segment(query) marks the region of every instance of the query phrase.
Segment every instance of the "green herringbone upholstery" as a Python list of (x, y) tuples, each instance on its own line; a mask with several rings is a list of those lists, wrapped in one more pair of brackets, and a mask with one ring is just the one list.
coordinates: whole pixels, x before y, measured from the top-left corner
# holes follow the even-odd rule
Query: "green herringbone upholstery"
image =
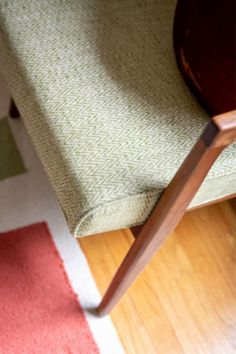
[[(72, 232), (77, 236), (82, 236), (141, 223), (146, 219), (161, 192), (167, 185), (207, 123), (209, 118), (189, 91), (178, 72), (172, 46), (172, 28), (175, 0), (13, 0), (1, 0), (0, 5), (0, 66), (40, 158), (55, 190)], [(195, 206), (236, 192), (236, 148), (234, 144), (225, 151), (212, 169), (191, 205)]]

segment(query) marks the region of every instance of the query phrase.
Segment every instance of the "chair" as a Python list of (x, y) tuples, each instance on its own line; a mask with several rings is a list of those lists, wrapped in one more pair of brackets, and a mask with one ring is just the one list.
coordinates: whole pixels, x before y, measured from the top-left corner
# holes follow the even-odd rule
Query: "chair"
[[(97, 311), (101, 316), (109, 312), (177, 224), (187, 210), (231, 197), (236, 196), (236, 163), (235, 144), (229, 145), (236, 139), (236, 113), (231, 106), (228, 112), (218, 112), (212, 118), (200, 105), (183, 80), (177, 66), (173, 47), (172, 30), (176, 0), (115, 1), (73, 0), (67, 1), (49, 0), (16, 0), (13, 7), (8, 0), (0, 4), (0, 66), (14, 100), (61, 205), (71, 231), (76, 238), (145, 223), (115, 276)], [(178, 45), (175, 46), (177, 58), (188, 83), (192, 81), (178, 56)], [(181, 43), (182, 31), (176, 43)], [(192, 83), (192, 91), (197, 90)], [(220, 154), (218, 161), (211, 167)]]

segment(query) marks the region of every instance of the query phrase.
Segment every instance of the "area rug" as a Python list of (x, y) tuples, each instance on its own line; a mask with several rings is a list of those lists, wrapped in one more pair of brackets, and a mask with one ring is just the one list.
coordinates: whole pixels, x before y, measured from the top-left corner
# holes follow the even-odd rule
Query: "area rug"
[(62, 262), (53, 242), (46, 223), (39, 223), (20, 229), (0, 234), (0, 305), (0, 352), (7, 353), (64, 353), (86, 353), (91, 354), (99, 352), (89, 328), (82, 309), (64, 271)]
[(115, 328), (109, 316), (102, 318), (97, 317), (93, 310), (99, 303), (101, 298), (85, 257), (77, 242), (70, 234), (63, 214), (58, 204), (57, 199), (49, 184), (47, 177), (20, 119), (13, 120), (7, 116), (7, 108), (9, 104), (9, 98), (1, 76), (0, 79), (0, 233), (0, 354), (69, 354), (91, 354), (95, 353), (114, 354), (124, 353), (123, 349)]

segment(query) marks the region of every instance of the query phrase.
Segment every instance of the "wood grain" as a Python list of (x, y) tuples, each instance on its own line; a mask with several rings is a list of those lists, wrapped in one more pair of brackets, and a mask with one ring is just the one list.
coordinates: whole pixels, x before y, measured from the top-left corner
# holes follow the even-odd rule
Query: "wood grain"
[[(133, 285), (115, 308), (111, 315), (125, 348), (127, 354), (142, 354), (146, 353), (169, 354), (185, 353), (190, 354), (231, 354), (236, 353), (236, 201), (234, 200), (192, 211), (186, 214), (181, 222)], [(79, 241), (86, 255), (101, 293), (106, 289), (110, 279), (134, 240), (129, 230), (123, 230), (81, 239)]]

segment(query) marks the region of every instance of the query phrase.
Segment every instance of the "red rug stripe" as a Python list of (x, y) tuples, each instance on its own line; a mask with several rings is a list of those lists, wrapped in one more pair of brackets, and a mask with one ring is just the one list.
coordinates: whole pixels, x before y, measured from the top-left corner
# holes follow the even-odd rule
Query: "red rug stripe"
[(91, 333), (81, 307), (70, 285), (64, 270), (62, 262), (53, 242), (49, 231), (45, 223), (39, 223), (24, 228), (0, 234), (0, 353), (15, 354), (30, 354), (34, 353), (41, 354), (60, 354), (64, 353), (77, 354), (93, 354), (99, 352)]

